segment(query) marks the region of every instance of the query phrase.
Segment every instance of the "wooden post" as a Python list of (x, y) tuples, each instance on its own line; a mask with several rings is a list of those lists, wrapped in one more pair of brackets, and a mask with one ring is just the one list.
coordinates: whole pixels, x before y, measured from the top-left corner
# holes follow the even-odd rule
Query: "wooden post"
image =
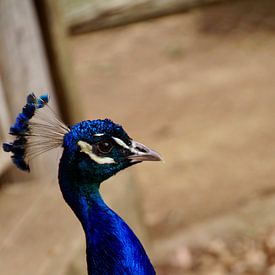
[(31, 91), (53, 91), (52, 84), (50, 80), (48, 68), (45, 56), (44, 48), (42, 43), (40, 31), (38, 27), (37, 20), (31, 0), (22, 1), (12, 0), (0, 0), (0, 66), (3, 85), (11, 112), (12, 119), (14, 119), (25, 100), (25, 96)]
[(55, 0), (34, 0), (38, 15), (48, 58), (51, 74), (55, 88), (63, 120), (68, 124), (72, 124), (83, 119), (83, 114), (81, 108), (81, 101), (77, 94), (73, 79), (72, 65), (70, 61), (70, 57), (67, 45), (68, 44), (65, 26), (64, 27), (63, 16), (60, 6), (60, 2)]
[[(1, 74), (0, 77), (0, 142), (5, 140), (8, 138), (8, 134), (7, 129), (9, 129), (11, 122), (8, 108), (7, 107), (7, 103), (2, 83)], [(11, 165), (10, 156), (1, 150), (0, 149), (0, 175)]]
[[(16, 0), (0, 0), (0, 69), (3, 89), (6, 97), (6, 108), (10, 111), (11, 121), (14, 121), (16, 116), (26, 101), (26, 96), (30, 91), (39, 94), (47, 92), (51, 95), (51, 105), (55, 107), (55, 96), (53, 89), (42, 39), (34, 7), (31, 0), (20, 1)], [(48, 173), (44, 172), (45, 165), (54, 172), (53, 161), (48, 160), (47, 156), (39, 161), (36, 161), (31, 176), (36, 175), (40, 177), (47, 176)], [(8, 125), (4, 132), (10, 131)], [(21, 173), (23, 178), (25, 174)]]

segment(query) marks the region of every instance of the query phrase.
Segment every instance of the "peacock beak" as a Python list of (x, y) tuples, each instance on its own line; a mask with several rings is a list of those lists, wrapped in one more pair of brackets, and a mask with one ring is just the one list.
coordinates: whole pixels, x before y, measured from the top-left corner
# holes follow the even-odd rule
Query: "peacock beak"
[(128, 159), (139, 162), (140, 161), (161, 161), (163, 160), (159, 153), (153, 150), (138, 142), (134, 141), (132, 141), (132, 145), (130, 149), (132, 153), (129, 157), (128, 155)]

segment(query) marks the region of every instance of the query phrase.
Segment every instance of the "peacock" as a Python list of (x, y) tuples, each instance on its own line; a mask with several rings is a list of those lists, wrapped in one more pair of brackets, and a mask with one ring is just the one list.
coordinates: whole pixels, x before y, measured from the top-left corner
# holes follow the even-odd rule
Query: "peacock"
[(99, 191), (101, 183), (123, 169), (144, 161), (161, 161), (161, 155), (129, 137), (121, 125), (115, 123), (109, 119), (86, 120), (69, 127), (59, 120), (53, 110), (49, 105), (49, 95), (45, 94), (38, 97), (32, 93), (27, 96), (27, 103), (17, 117), (15, 122), (10, 128), (10, 134), (16, 138), (11, 142), (3, 143), (3, 151), (12, 153), (11, 158), (14, 164), (21, 170), (30, 171), (29, 163), (36, 156), (56, 147), (63, 147), (63, 152), (59, 164), (58, 179), (63, 198), (73, 211), (82, 225), (86, 239), (86, 253), (88, 275), (131, 274), (155, 274), (155, 271), (140, 241), (122, 218), (106, 205)]

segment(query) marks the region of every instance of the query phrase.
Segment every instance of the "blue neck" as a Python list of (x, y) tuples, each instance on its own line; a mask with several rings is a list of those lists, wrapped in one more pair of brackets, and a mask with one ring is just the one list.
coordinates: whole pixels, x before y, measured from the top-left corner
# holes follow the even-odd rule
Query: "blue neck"
[[(135, 235), (125, 222), (105, 204), (99, 192), (99, 188), (100, 184), (83, 182), (75, 182), (74, 177), (68, 176), (68, 173), (59, 172), (59, 181), (62, 193), (64, 198), (78, 217), (84, 229), (86, 238), (86, 246), (88, 270), (88, 275), (107, 274), (155, 274), (153, 267), (141, 244)], [(63, 172), (63, 169), (58, 170)]]

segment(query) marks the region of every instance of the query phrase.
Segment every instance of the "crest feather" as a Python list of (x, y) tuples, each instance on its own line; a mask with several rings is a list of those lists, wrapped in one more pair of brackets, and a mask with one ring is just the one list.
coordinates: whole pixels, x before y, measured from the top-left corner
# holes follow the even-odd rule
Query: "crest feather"
[(49, 100), (48, 94), (41, 95), (40, 97), (36, 97), (34, 93), (27, 95), (27, 103), (17, 117), (15, 123), (10, 128), (10, 134), (15, 136), (15, 141), (8, 143), (3, 143), (3, 150), (12, 153), (11, 157), (15, 165), (22, 170), (29, 171), (29, 161), (35, 157), (47, 151), (57, 147), (62, 146), (64, 135), (70, 131), (70, 130), (64, 123), (57, 119), (57, 116), (48, 104)]

